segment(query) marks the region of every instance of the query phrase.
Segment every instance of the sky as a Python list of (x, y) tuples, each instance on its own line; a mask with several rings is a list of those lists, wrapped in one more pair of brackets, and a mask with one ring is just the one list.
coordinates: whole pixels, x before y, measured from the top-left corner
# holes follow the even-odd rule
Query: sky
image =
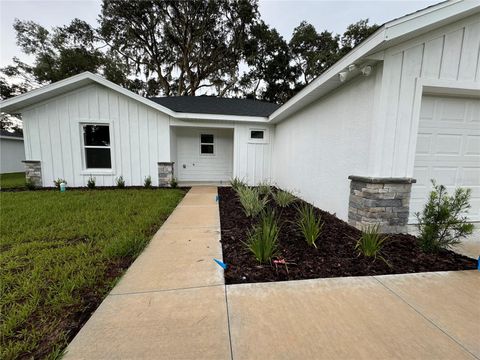
[[(369, 18), (371, 23), (382, 24), (391, 20), (439, 2), (439, 0), (433, 1), (403, 0), (363, 1), (359, 0), (355, 1), (289, 0), (261, 0), (258, 5), (263, 20), (271, 26), (277, 29), (286, 40), (290, 39), (293, 30), (303, 19), (313, 24), (318, 31), (328, 30), (337, 33), (343, 33), (347, 26), (361, 19)], [(95, 25), (101, 8), (101, 0), (0, 0), (0, 67), (10, 64), (13, 56), (19, 57), (23, 61), (30, 62), (31, 58), (20, 51), (16, 44), (15, 32), (12, 27), (15, 17), (24, 20), (32, 20), (47, 28), (67, 24), (76, 17)]]

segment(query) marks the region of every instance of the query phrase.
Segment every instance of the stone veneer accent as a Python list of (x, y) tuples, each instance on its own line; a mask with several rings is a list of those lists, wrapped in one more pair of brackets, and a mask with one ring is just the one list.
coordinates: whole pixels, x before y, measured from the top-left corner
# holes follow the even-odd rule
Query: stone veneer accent
[(36, 187), (41, 187), (43, 186), (42, 179), (41, 167), (41, 163), (40, 161), (30, 160), (23, 160), (25, 161), (21, 161), (25, 164), (25, 173), (26, 181), (31, 181), (35, 186)]
[(158, 175), (159, 187), (171, 187), (171, 181), (173, 180), (174, 172), (174, 162), (158, 162)]
[(348, 220), (349, 224), (361, 230), (367, 225), (375, 224), (379, 224), (381, 232), (388, 233), (398, 233), (407, 232), (407, 226), (409, 214), (409, 206), (411, 189), (412, 185), (417, 180), (410, 178), (383, 178), (352, 176), (348, 176), (351, 181), (350, 190)]

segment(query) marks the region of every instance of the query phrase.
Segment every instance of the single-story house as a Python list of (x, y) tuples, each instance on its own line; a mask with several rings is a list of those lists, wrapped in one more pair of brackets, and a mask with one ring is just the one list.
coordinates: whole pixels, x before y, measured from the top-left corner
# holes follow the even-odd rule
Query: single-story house
[(32, 176), (43, 186), (51, 186), (55, 178), (65, 178), (70, 186), (85, 186), (89, 176), (95, 176), (98, 185), (112, 186), (121, 174), (129, 185), (141, 185), (146, 176), (152, 176), (154, 185), (167, 186), (173, 176), (180, 182), (226, 182), (233, 177), (243, 178), (251, 184), (269, 180), (281, 188), (294, 191), (304, 199), (359, 227), (369, 223), (380, 223), (384, 231), (403, 231), (407, 222), (415, 221), (412, 212), (420, 210), (426, 199), (432, 178), (449, 187), (466, 186), (472, 189), (470, 221), (480, 221), (480, 4), (476, 1), (457, 0), (444, 2), (388, 22), (282, 106), (252, 100), (203, 97), (144, 98), (91, 73), (84, 73), (4, 101), (0, 105), (2, 112), (21, 113), (24, 125), (26, 159)]
[(0, 174), (20, 172), (24, 171), (25, 167), (22, 161), (25, 160), (25, 152), (24, 147), (23, 134), (16, 132), (12, 132), (5, 130), (0, 130)]

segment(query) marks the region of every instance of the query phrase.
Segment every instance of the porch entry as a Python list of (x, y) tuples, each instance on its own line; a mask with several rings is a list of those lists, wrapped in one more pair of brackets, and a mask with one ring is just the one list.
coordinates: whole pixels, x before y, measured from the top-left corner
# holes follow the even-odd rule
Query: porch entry
[(172, 142), (175, 149), (171, 154), (176, 154), (175, 165), (175, 175), (180, 182), (227, 182), (231, 179), (233, 171), (233, 129), (181, 127), (176, 127), (172, 129)]

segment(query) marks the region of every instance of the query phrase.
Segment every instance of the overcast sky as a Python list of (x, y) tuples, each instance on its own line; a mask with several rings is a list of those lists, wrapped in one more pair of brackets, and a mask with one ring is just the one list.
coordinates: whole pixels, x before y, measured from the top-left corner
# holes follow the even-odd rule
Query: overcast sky
[[(293, 29), (303, 20), (310, 22), (320, 31), (325, 29), (338, 33), (342, 33), (348, 25), (364, 18), (369, 18), (371, 23), (381, 24), (398, 17), (439, 2), (440, 1), (406, 1), (391, 0), (377, 1), (330, 1), (312, 0), (308, 1), (296, 0), (262, 0), (259, 7), (262, 18), (270, 25), (276, 28), (285, 39), (289, 40)], [(66, 24), (76, 17), (95, 25), (101, 6), (101, 1), (89, 0), (0, 0), (0, 66), (4, 66), (10, 63), (13, 56), (18, 56), (21, 60), (29, 62), (29, 58), (20, 52), (16, 44), (15, 33), (12, 27), (14, 19), (32, 20), (48, 28)]]

